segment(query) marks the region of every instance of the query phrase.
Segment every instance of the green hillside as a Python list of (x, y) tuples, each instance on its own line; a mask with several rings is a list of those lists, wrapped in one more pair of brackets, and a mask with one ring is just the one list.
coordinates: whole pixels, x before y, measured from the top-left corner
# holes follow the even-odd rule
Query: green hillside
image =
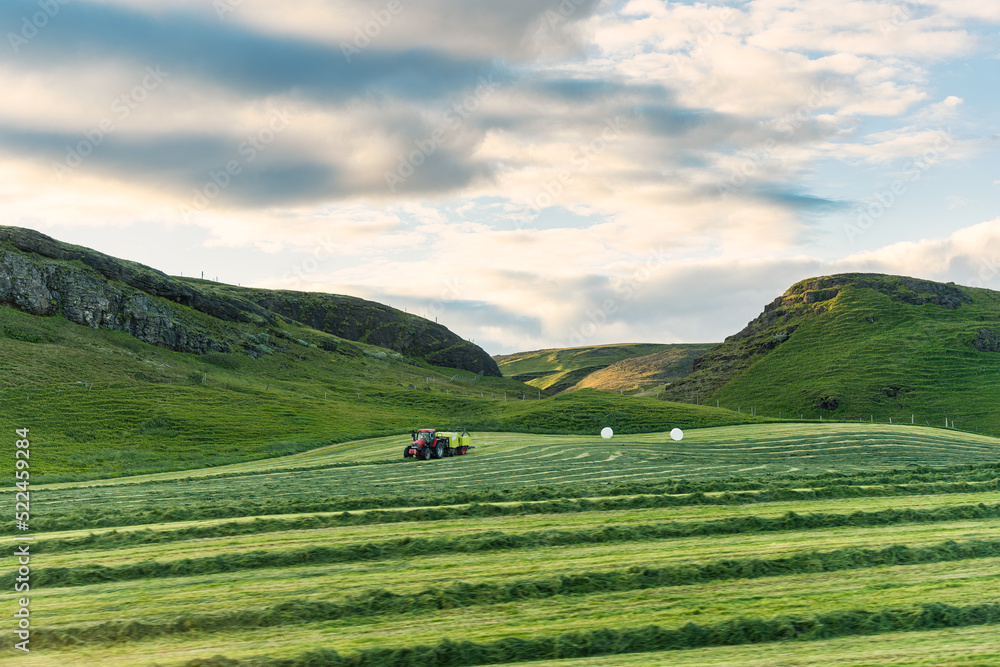
[[(421, 427), (578, 433), (593, 433), (609, 425), (622, 432), (659, 430), (667, 426), (741, 424), (745, 416), (652, 401), (610, 400), (591, 391), (550, 407), (535, 389), (517, 380), (503, 378), (494, 360), (482, 349), (438, 324), (381, 304), (349, 296), (237, 287), (203, 280), (172, 277), (151, 268), (57, 240), (29, 229), (0, 226), (0, 415), (5, 429), (30, 428), (42, 444), (34, 453), (31, 476), (38, 480), (83, 479), (195, 468), (268, 458), (371, 435), (402, 434)], [(15, 465), (9, 457), (3, 471)]]
[(504, 375), (524, 382), (550, 394), (576, 388), (593, 388), (608, 391), (624, 391), (630, 393), (664, 384), (684, 375), (690, 370), (689, 365), (693, 357), (710, 349), (713, 345), (685, 344), (616, 344), (571, 348), (538, 350), (494, 357)]
[[(619, 432), (655, 431), (674, 426), (719, 425), (746, 422), (749, 417), (728, 411), (587, 391), (563, 397), (537, 399), (537, 390), (518, 381), (442, 367), (380, 347), (345, 340), (292, 322), (253, 335), (257, 346), (269, 350), (256, 358), (241, 353), (181, 353), (144, 343), (125, 333), (76, 325), (59, 316), (39, 317), (0, 305), (0, 411), (5, 429), (28, 427), (42, 443), (33, 453), (33, 476), (41, 480), (82, 479), (204, 467), (277, 456), (365, 436), (408, 433), (412, 428), (463, 426), (473, 431), (494, 430), (592, 434), (609, 425)], [(2, 470), (14, 465), (9, 456)]]
[(1000, 414), (996, 410), (1000, 392), (1000, 292), (879, 274), (847, 274), (801, 281), (768, 306), (763, 313), (739, 333), (696, 361), (692, 374), (666, 389), (663, 398), (754, 411), (757, 415), (909, 423), (940, 425), (954, 421), (955, 428), (994, 434), (1000, 433)]
[(673, 344), (656, 353), (624, 359), (587, 375), (575, 385), (574, 389), (588, 388), (644, 395), (656, 395), (666, 386), (687, 376), (692, 370), (694, 359), (714, 348), (716, 344)]
[[(434, 365), (466, 370), (484, 376), (501, 376), (494, 360), (482, 349), (435, 322), (375, 302), (344, 295), (244, 288), (197, 279), (171, 277), (156, 269), (113, 257), (84, 247), (63, 243), (31, 229), (0, 226), (0, 303), (39, 317), (61, 316), (67, 321), (91, 327), (125, 332), (142, 341), (170, 350), (200, 354), (215, 352), (240, 354), (255, 358), (272, 353), (272, 343), (281, 338), (282, 325), (292, 323), (340, 338), (375, 345)], [(327, 340), (328, 352), (338, 344)]]

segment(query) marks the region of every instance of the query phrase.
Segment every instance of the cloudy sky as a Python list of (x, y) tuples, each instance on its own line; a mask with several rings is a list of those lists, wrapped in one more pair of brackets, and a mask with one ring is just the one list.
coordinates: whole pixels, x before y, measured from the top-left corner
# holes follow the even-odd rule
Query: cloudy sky
[(0, 224), (23, 226), (164, 270), (237, 284), (357, 295), (436, 319), (493, 353), (611, 342), (713, 342), (737, 331), (795, 281), (815, 275), (857, 270), (896, 273), (1000, 289), (1000, 0), (857, 1), (777, 0), (696, 3), (653, 0), (297, 0), (3, 0), (0, 11)]

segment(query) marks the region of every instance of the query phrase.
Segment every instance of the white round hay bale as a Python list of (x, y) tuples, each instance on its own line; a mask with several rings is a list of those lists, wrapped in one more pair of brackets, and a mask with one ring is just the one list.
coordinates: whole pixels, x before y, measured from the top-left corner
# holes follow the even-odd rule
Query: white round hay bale
[(601, 437), (605, 439), (610, 439), (613, 435), (613, 429), (610, 427), (604, 427), (601, 431)]
[(679, 428), (673, 428), (670, 433), (671, 438), (675, 441), (680, 441), (683, 437), (683, 431)]

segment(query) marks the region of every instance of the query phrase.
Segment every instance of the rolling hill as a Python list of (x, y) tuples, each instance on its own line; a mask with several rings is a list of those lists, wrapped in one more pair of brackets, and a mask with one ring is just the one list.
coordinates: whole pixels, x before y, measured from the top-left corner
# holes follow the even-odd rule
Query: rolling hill
[(61, 316), (73, 323), (104, 329), (123, 331), (144, 342), (172, 350), (202, 354), (212, 352), (245, 354), (255, 358), (270, 349), (256, 338), (279, 335), (274, 328), (293, 323), (342, 338), (383, 347), (430, 363), (492, 376), (501, 375), (495, 363), (485, 351), (438, 324), (374, 302), (348, 296), (242, 288), (201, 280), (174, 278), (152, 268), (116, 258), (83, 247), (65, 244), (33, 230), (0, 226), (0, 303), (36, 316)]
[(505, 375), (522, 381), (547, 393), (552, 394), (575, 389), (588, 388), (634, 394), (651, 390), (655, 393), (657, 387), (676, 380), (690, 372), (693, 359), (712, 348), (714, 344), (617, 344), (558, 349), (549, 349), (495, 356), (498, 365)]
[(590, 388), (607, 391), (616, 391), (638, 395), (657, 395), (665, 386), (684, 378), (691, 372), (695, 358), (713, 348), (715, 344), (670, 344), (661, 351), (651, 354), (624, 359), (602, 369), (592, 372), (578, 382), (572, 389)]
[(800, 281), (765, 307), (764, 311), (741, 331), (696, 360), (691, 374), (666, 388), (661, 398), (751, 410), (759, 415), (892, 422), (944, 425), (992, 433), (1000, 433), (1000, 416), (995, 409), (1000, 395), (1000, 293), (990, 290), (880, 274), (841, 274)]
[[(85, 479), (198, 468), (268, 458), (367, 436), (404, 434), (417, 427), (570, 433), (595, 433), (608, 424), (623, 433), (678, 426), (744, 423), (750, 419), (727, 411), (584, 391), (567, 398), (538, 400), (537, 389), (503, 376), (487, 353), (442, 326), (379, 304), (347, 296), (243, 288), (206, 281), (173, 278), (153, 269), (57, 241), (32, 231), (0, 227), (0, 423), (5, 429), (30, 428), (46, 444), (34, 452), (32, 477), (47, 481)], [(12, 468), (12, 457), (0, 469)]]

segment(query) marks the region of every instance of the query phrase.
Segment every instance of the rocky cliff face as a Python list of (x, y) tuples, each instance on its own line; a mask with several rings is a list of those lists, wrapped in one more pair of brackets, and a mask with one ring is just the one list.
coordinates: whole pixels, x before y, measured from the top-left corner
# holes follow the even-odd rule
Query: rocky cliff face
[(226, 286), (201, 287), (178, 280), (152, 268), (105, 255), (89, 249), (62, 243), (32, 230), (0, 226), (0, 303), (37, 316), (62, 316), (76, 324), (126, 332), (147, 343), (187, 353), (242, 351), (245, 347), (239, 325), (276, 326), (283, 320), (293, 321), (342, 338), (385, 347), (434, 364), (495, 376), (502, 374), (489, 354), (439, 325), (376, 303), (345, 296), (243, 289)]
[(109, 256), (89, 249), (59, 242), (34, 230), (10, 227), (0, 227), (0, 248), (6, 247), (19, 251), (26, 256), (34, 256), (34, 260), (45, 259), (58, 260), (67, 264), (75, 262), (80, 269), (85, 267), (92, 270), (92, 275), (129, 286), (140, 292), (190, 307), (220, 319), (235, 322), (251, 322), (248, 310), (267, 319), (267, 315), (250, 303), (236, 303), (232, 300), (226, 301), (208, 295), (194, 287), (171, 277), (155, 269)]
[(229, 343), (212, 336), (205, 327), (183, 315), (166, 303), (124, 283), (112, 283), (102, 276), (84, 266), (43, 260), (0, 245), (0, 304), (11, 306), (29, 314), (40, 316), (60, 315), (77, 324), (126, 332), (147, 343), (179, 351), (201, 354), (211, 351), (230, 351)]

